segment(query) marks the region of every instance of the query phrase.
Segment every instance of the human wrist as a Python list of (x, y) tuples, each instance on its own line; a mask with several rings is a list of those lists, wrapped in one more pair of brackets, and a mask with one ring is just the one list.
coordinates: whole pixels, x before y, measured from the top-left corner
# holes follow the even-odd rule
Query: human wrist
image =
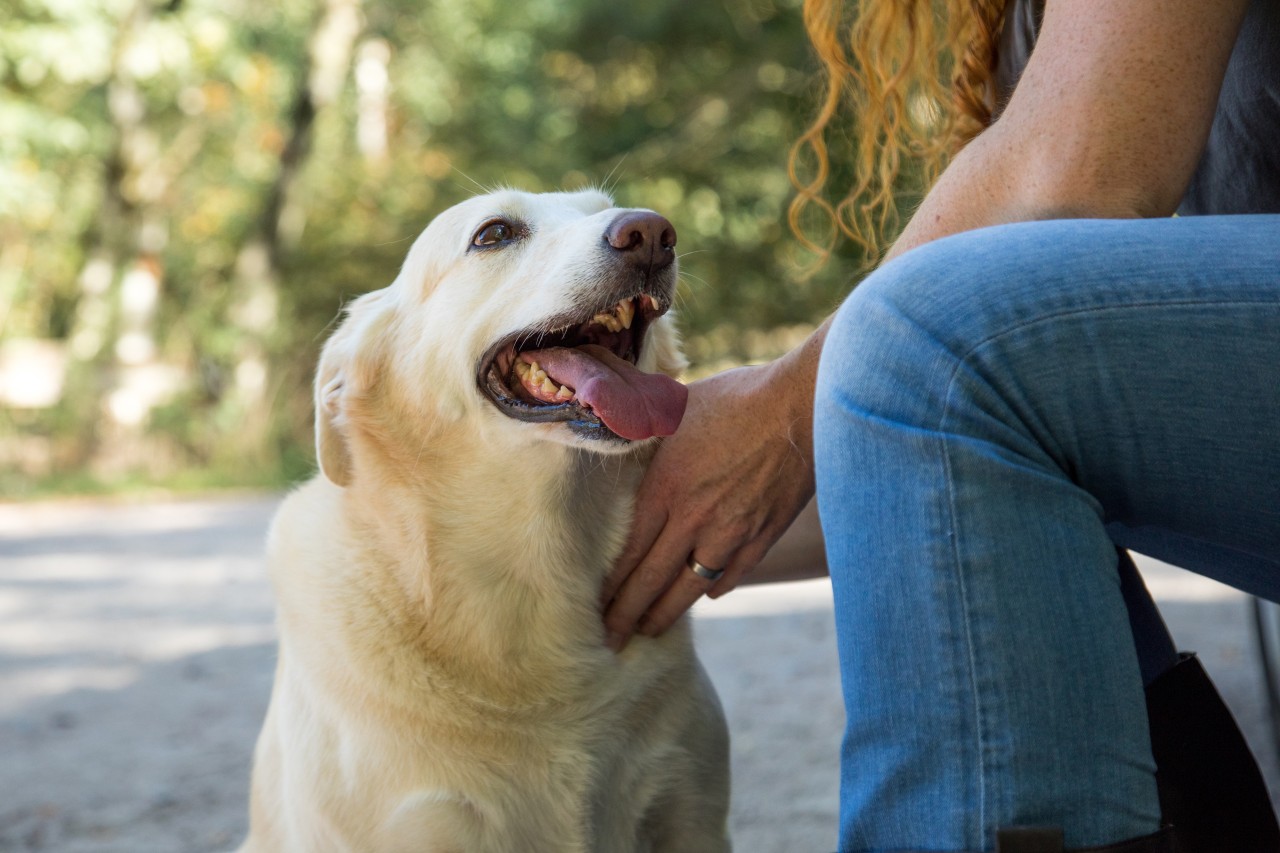
[(766, 366), (764, 379), (759, 387), (770, 396), (770, 407), (779, 413), (788, 439), (803, 455), (808, 464), (812, 459), (812, 420), (814, 393), (818, 363), (830, 320), (828, 319), (807, 339), (799, 346)]

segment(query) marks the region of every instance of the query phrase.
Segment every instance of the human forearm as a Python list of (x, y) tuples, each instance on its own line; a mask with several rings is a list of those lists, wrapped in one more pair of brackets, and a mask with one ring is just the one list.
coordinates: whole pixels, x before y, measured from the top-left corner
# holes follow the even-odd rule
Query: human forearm
[(1076, 0), (1048, 3), (1036, 48), (1001, 118), (958, 154), (921, 205), (888, 257), (947, 235), (991, 225), (1054, 218), (1118, 218), (1167, 216), (1173, 213), (1198, 162), (1209, 133), (1223, 76), (1248, 0), (1176, 4), (1147, 0), (1107, 4)]
[(1042, 165), (1036, 139), (1019, 126), (1013, 127), (996, 124), (965, 146), (939, 178), (886, 256), (886, 262), (916, 247), (946, 236), (993, 225), (1058, 218), (1131, 218), (1148, 214), (1134, 192), (1075, 176), (1063, 178), (1072, 171)]

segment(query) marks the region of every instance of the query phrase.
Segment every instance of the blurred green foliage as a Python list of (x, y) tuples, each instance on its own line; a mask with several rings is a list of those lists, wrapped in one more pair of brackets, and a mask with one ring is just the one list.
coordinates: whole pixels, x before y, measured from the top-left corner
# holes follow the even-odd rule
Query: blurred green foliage
[[(309, 382), (316, 352), (344, 299), (391, 281), (410, 242), (434, 213), (488, 185), (508, 185), (535, 191), (606, 184), (620, 205), (657, 208), (677, 225), (682, 252), (681, 321), (700, 369), (776, 354), (837, 303), (857, 257), (808, 279), (786, 225), (788, 149), (808, 115), (813, 70), (796, 0), (649, 0), (643, 4), (604, 0), (424, 0), (7, 0), (0, 37), (0, 346), (29, 338), (52, 342), (64, 387), (53, 403), (0, 408), (0, 495), (139, 482), (271, 484), (311, 471)], [(13, 349), (4, 367), (10, 376), (36, 369)]]

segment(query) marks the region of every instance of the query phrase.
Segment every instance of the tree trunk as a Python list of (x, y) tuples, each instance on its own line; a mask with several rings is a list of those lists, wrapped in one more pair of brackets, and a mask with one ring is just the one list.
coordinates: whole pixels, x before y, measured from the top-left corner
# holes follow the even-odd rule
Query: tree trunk
[(79, 290), (69, 337), (68, 398), (77, 408), (74, 419), (80, 426), (72, 462), (81, 466), (110, 449), (110, 431), (101, 429), (105, 411), (104, 402), (111, 387), (114, 367), (114, 342), (119, 323), (119, 297), (124, 270), (136, 258), (140, 225), (138, 209), (125, 186), (131, 174), (131, 155), (138, 150), (145, 112), (145, 102), (123, 58), (150, 19), (150, 5), (144, 0), (135, 0), (120, 24), (112, 54), (111, 72), (106, 84), (108, 119), (113, 131), (112, 146), (105, 162), (101, 207), (86, 239), (85, 261), (78, 276)]
[(230, 450), (242, 461), (264, 460), (272, 421), (267, 392), (271, 379), (270, 368), (271, 345), (279, 323), (281, 266), (282, 255), (300, 238), (303, 215), (297, 199), (297, 184), (310, 150), (314, 124), (319, 113), (337, 99), (347, 78), (353, 44), (361, 28), (359, 0), (325, 0), (309, 39), (308, 49), (289, 117), (289, 137), (281, 152), (277, 174), (266, 194), (257, 224), (240, 250), (234, 267), (234, 297), (229, 318), (242, 334), (230, 389), (223, 403), (237, 427)]

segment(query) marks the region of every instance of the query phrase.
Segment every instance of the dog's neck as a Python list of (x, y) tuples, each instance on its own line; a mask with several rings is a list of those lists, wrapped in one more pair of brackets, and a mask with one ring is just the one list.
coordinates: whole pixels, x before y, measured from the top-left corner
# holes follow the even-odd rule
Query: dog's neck
[(430, 547), (428, 558), (472, 566), (485, 565), (513, 574), (517, 582), (540, 583), (542, 578), (570, 570), (575, 578), (594, 571), (598, 582), (620, 552), (632, 509), (632, 500), (652, 448), (642, 448), (625, 455), (600, 455), (554, 443), (496, 446), (490, 441), (479, 443), (453, 442), (449, 454), (423, 455), (408, 474), (384, 472), (356, 480), (349, 489), (353, 513), (365, 518), (367, 534), (387, 542), (395, 554), (411, 553), (418, 544)]
[[(469, 672), (504, 673), (504, 678), (552, 683), (581, 666), (582, 655), (603, 652), (599, 597), (603, 580), (621, 551), (630, 523), (634, 495), (650, 451), (607, 457), (555, 444), (495, 448), (492, 443), (453, 442), (454, 454), (422, 461), (418, 469), (431, 471), (429, 480), (387, 476), (359, 478), (346, 490), (354, 533), (369, 562), (392, 570), (404, 602), (405, 618), (420, 625), (418, 636), (427, 654), (442, 648), (441, 661), (465, 681)], [(486, 694), (503, 685), (476, 685)]]

